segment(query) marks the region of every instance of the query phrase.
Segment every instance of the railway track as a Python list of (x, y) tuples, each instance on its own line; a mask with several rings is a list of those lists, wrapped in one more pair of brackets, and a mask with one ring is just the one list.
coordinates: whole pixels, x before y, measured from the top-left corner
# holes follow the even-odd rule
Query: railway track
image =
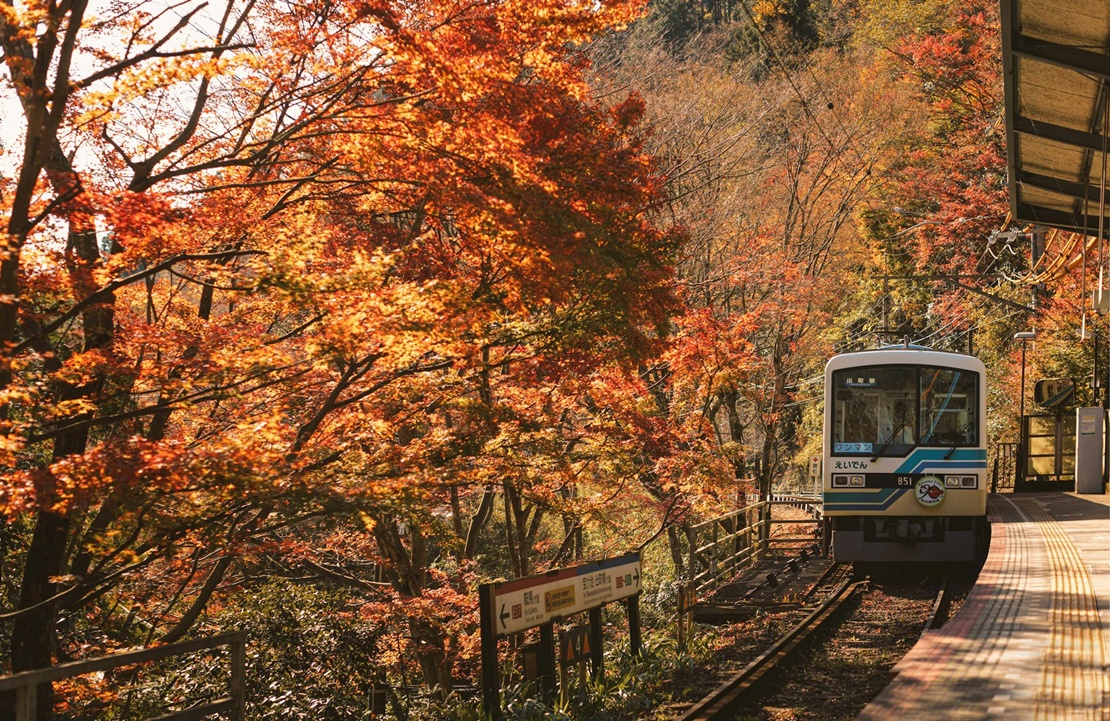
[(696, 703), (679, 717), (680, 721), (709, 721), (717, 718), (766, 673), (779, 664), (795, 648), (825, 623), (848, 597), (867, 581), (855, 581), (850, 576), (839, 582), (824, 601), (800, 623), (792, 628), (766, 651), (716, 689)]
[[(703, 721), (761, 717), (762, 707), (819, 705), (824, 713), (830, 705), (845, 707), (843, 718), (853, 718), (859, 707), (880, 690), (888, 678), (889, 669), (928, 629), (937, 628), (946, 620), (953, 595), (953, 586), (946, 577), (939, 582), (874, 580), (857, 578), (849, 565), (833, 565), (806, 596), (806, 614), (740, 670), (730, 672), (719, 685), (692, 704), (671, 708), (672, 718), (682, 721)], [(814, 639), (804, 662), (793, 660), (790, 653), (821, 630), (820, 640)], [(822, 676), (822, 663), (837, 667), (828, 677)], [(771, 674), (777, 667), (790, 667), (782, 673)], [(812, 670), (815, 677), (801, 679)], [(956, 584), (958, 594), (963, 586)]]
[(940, 627), (946, 622), (951, 604), (951, 595), (948, 575), (944, 576), (940, 582), (940, 586), (928, 618), (922, 631), (922, 636), (929, 631)]

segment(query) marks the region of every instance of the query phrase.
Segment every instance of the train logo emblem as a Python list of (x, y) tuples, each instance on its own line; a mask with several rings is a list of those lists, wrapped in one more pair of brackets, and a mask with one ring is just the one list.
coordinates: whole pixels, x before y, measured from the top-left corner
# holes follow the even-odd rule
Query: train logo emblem
[(938, 505), (944, 500), (945, 492), (944, 482), (936, 476), (930, 476), (920, 478), (915, 486), (915, 498), (919, 504), (929, 507)]

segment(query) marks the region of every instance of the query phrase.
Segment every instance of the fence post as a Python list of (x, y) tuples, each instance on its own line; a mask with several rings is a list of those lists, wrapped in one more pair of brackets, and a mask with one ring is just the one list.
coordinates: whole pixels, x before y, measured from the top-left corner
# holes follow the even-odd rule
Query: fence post
[(696, 585), (692, 582), (689, 582), (686, 587), (687, 599), (687, 612), (685, 621), (686, 627), (686, 635), (688, 640), (692, 639), (694, 624), (693, 606), (697, 603)]
[(689, 562), (687, 566), (686, 572), (689, 578), (696, 578), (699, 574), (700, 559), (697, 552), (700, 533), (694, 530), (692, 526), (688, 525), (684, 529), (689, 552)]
[(750, 565), (756, 563), (757, 545), (757, 538), (758, 530), (757, 526), (752, 523), (750, 507), (745, 507), (742, 511), (742, 516), (746, 532), (744, 538), (744, 542), (748, 552), (747, 563)]
[(230, 654), (231, 676), (229, 686), (229, 693), (234, 701), (234, 706), (230, 715), (232, 721), (244, 721), (245, 717), (246, 692), (245, 677), (246, 653), (246, 632), (242, 632), (230, 642)]
[(37, 683), (31, 685), (18, 688), (15, 690), (16, 698), (15, 721), (35, 721), (38, 689)]
[(717, 583), (719, 570), (718, 566), (719, 544), (719, 523), (717, 519), (713, 519), (712, 528), (712, 549), (710, 555), (710, 577), (714, 585)]
[(769, 500), (765, 499), (759, 502), (758, 514), (759, 520), (759, 537), (760, 541), (759, 548), (759, 556), (761, 559), (767, 556), (768, 552), (768, 541), (770, 534), (770, 504)]
[(685, 621), (686, 609), (686, 585), (681, 582), (676, 582), (677, 609), (677, 622), (676, 645), (680, 651), (684, 651), (686, 647), (686, 625)]

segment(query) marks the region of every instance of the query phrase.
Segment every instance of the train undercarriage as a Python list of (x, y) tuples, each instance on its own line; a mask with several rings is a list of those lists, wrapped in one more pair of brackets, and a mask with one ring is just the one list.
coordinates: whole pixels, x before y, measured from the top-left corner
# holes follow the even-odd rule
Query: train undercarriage
[(840, 562), (885, 563), (972, 563), (981, 561), (989, 542), (989, 526), (984, 516), (954, 516), (946, 517), (930, 516), (838, 516), (832, 518), (832, 554)]

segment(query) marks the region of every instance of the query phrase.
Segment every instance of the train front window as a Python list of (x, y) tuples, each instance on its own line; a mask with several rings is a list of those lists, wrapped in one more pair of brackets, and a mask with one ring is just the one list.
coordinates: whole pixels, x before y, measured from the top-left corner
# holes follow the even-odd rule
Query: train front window
[(918, 375), (916, 367), (858, 368), (834, 372), (832, 381), (834, 386), (833, 407), (833, 453), (854, 454), (902, 455), (916, 443)]
[(904, 456), (916, 446), (965, 446), (978, 444), (978, 376), (973, 372), (946, 368), (914, 366), (882, 366), (840, 370), (832, 373), (832, 453), (840, 455)]
[(921, 440), (922, 445), (944, 445), (957, 446), (978, 444), (976, 415), (978, 406), (977, 387), (977, 375), (971, 372), (940, 368), (923, 368), (921, 381), (922, 387), (921, 420), (922, 435)]

